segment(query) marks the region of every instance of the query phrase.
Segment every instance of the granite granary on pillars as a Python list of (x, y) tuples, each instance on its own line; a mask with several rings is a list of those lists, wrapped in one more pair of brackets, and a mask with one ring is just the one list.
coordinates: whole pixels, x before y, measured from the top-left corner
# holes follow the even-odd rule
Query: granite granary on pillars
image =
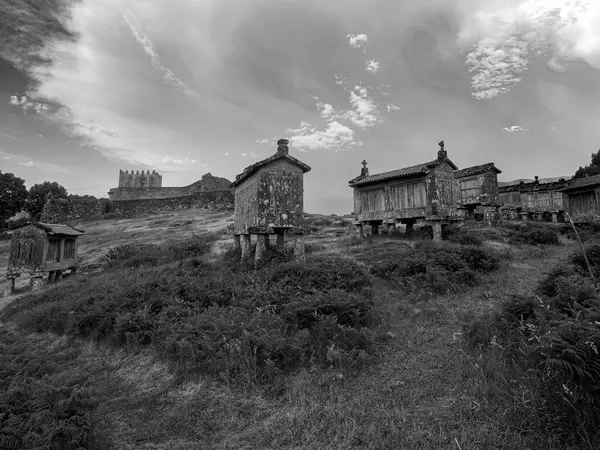
[(432, 226), (434, 241), (442, 238), (442, 224), (455, 220), (460, 220), (457, 205), (459, 197), (457, 183), (454, 177), (454, 172), (458, 168), (448, 158), (443, 141), (440, 141), (437, 159), (413, 166), (378, 174), (370, 175), (364, 160), (361, 175), (349, 181), (349, 186), (354, 190), (354, 211), (360, 236), (363, 237), (363, 224), (371, 225), (373, 233), (378, 233), (380, 225), (387, 224), (389, 233), (398, 222), (405, 224), (407, 233), (411, 233), (416, 222), (425, 222)]
[(536, 175), (535, 180), (530, 183), (522, 183), (520, 186), (522, 207), (521, 211), (521, 215), (523, 219), (545, 220), (555, 222), (564, 220), (564, 206), (562, 189), (567, 186), (567, 182), (564, 178), (540, 180)]
[(15, 279), (25, 272), (29, 272), (33, 291), (41, 288), (44, 276), (48, 275), (47, 283), (53, 283), (61, 279), (64, 271), (68, 270), (72, 273), (76, 273), (78, 262), (77, 256), (78, 244), (78, 237), (84, 233), (83, 231), (67, 225), (39, 223), (30, 223), (10, 231), (12, 235), (7, 272), (5, 275), (7, 282), (5, 289), (5, 298), (14, 292)]
[(502, 205), (499, 209), (503, 219), (515, 220), (521, 218), (522, 206), (520, 187), (522, 181), (518, 182), (510, 182), (498, 187), (499, 196), (499, 200)]
[(498, 218), (501, 204), (499, 198), (497, 175), (502, 172), (491, 162), (486, 164), (465, 168), (454, 172), (454, 176), (458, 183), (459, 195), (459, 211), (467, 217), (480, 219), (490, 224)]
[(284, 245), (284, 232), (296, 234), (295, 247), (295, 255), (300, 261), (305, 259), (304, 250), (303, 175), (311, 169), (308, 165), (289, 155), (288, 140), (280, 139), (277, 143), (278, 147), (277, 152), (270, 157), (247, 167), (232, 184), (235, 198), (234, 213), (234, 236), (236, 247), (241, 247), (242, 259), (250, 256), (252, 234), (257, 236), (256, 252), (254, 256), (256, 263), (262, 259), (269, 243), (269, 235), (275, 234), (278, 249), (282, 250)]
[(571, 179), (567, 186), (562, 189), (564, 196), (564, 210), (577, 222), (584, 222), (592, 217), (596, 217), (600, 215), (600, 175), (587, 176), (589, 177)]

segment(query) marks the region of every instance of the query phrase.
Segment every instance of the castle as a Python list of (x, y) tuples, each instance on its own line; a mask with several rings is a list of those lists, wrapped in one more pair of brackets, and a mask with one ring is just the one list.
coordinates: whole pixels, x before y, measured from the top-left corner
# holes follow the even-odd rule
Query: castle
[(162, 187), (162, 175), (153, 170), (151, 174), (148, 170), (145, 174), (144, 171), (140, 174), (139, 170), (134, 173), (132, 169), (132, 172), (120, 170), (119, 177), (119, 188), (124, 187), (136, 188), (153, 187)]
[(162, 175), (155, 171), (130, 172), (121, 170), (119, 174), (119, 184), (117, 188), (113, 188), (108, 192), (110, 201), (147, 200), (165, 199), (192, 196), (198, 193), (205, 192), (232, 192), (230, 181), (225, 178), (216, 177), (209, 173), (202, 176), (201, 180), (187, 186), (179, 187), (162, 187)]

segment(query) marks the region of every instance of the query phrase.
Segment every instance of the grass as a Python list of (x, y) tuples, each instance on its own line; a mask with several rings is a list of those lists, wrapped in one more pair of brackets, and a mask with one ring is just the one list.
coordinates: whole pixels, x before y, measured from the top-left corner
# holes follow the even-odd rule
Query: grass
[[(568, 449), (549, 434), (536, 434), (508, 419), (515, 410), (515, 396), (501, 390), (506, 387), (471, 357), (464, 344), (464, 325), (490, 312), (512, 294), (530, 295), (554, 263), (567, 260), (576, 248), (574, 242), (563, 238), (560, 246), (513, 244), (485, 239), (485, 233), (478, 233), (481, 242), (426, 244), (377, 237), (371, 242), (353, 242), (350, 234), (328, 236), (334, 227), (324, 228), (306, 240), (313, 246), (306, 266), (280, 262), (257, 273), (238, 271), (219, 278), (216, 272), (226, 270), (227, 262), (170, 264), (140, 269), (129, 269), (97, 277), (68, 281), (68, 298), (52, 289), (37, 297), (25, 298), (3, 311), (2, 326), (20, 339), (37, 339), (40, 355), (67, 344), (72, 349), (66, 362), (76, 371), (97, 403), (91, 418), (98, 448), (175, 449), (325, 448), (504, 449)], [(152, 305), (161, 299), (163, 311), (174, 307), (173, 289), (181, 287), (176, 297), (184, 301), (189, 297), (198, 317), (206, 315), (210, 328), (193, 321), (195, 330), (219, 328), (219, 337), (228, 337), (226, 324), (243, 322), (250, 337), (263, 336), (263, 348), (286, 353), (285, 340), (304, 332), (308, 353), (302, 363), (287, 367), (276, 361), (277, 372), (266, 378), (268, 363), (261, 374), (252, 363), (240, 371), (212, 371), (196, 364), (191, 372), (165, 353), (166, 335), (161, 333), (156, 346), (129, 340), (99, 340), (102, 328), (81, 320), (95, 306), (114, 316), (139, 312), (135, 302)], [(420, 257), (428, 261), (427, 268), (443, 263), (447, 272), (468, 269), (468, 256), (474, 248), (499, 262), (490, 270), (476, 271), (476, 282), (451, 289), (429, 289), (446, 280), (414, 280), (409, 286), (391, 277), (376, 276), (372, 269)], [(50, 334), (51, 317), (61, 316), (65, 311), (65, 321)], [(243, 342), (242, 333), (228, 342)], [(162, 328), (158, 320), (153, 322), (155, 331)], [(302, 329), (306, 319), (314, 325)], [(204, 361), (216, 360), (205, 353)]]

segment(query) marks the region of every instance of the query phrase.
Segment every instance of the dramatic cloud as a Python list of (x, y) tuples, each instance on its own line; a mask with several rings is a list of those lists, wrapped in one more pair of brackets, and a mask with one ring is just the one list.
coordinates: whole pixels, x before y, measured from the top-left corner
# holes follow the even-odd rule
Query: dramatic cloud
[(161, 163), (167, 165), (177, 165), (179, 166), (187, 164), (196, 164), (196, 160), (187, 158), (183, 159), (175, 159), (171, 157), (165, 157), (161, 159)]
[(366, 34), (357, 34), (359, 35), (348, 34), (347, 36), (349, 44), (353, 47), (359, 49), (363, 49), (361, 50), (366, 51), (365, 46), (367, 42), (368, 38)]
[(394, 104), (388, 104), (387, 107), (387, 111), (390, 112), (399, 111), (400, 109), (400, 107)]
[(472, 2), (463, 2), (462, 6), (465, 19), (458, 41), (459, 45), (472, 46), (465, 60), (470, 72), (474, 73), (472, 80), (473, 94), (477, 99), (490, 99), (509, 91), (522, 80), (532, 59), (546, 56), (549, 68), (555, 71), (565, 71), (560, 61), (572, 59), (583, 59), (592, 67), (600, 70), (600, 4), (591, 0), (514, 0), (508, 5), (502, 2), (493, 1), (482, 3), (474, 8)]
[(17, 162), (18, 165), (26, 167), (33, 167), (35, 165), (32, 160), (27, 162)]
[(368, 61), (366, 64), (366, 68), (365, 70), (372, 73), (377, 73), (379, 70), (380, 66), (379, 62), (373, 59), (373, 60)]
[(255, 142), (259, 144), (268, 144), (269, 142), (269, 140), (267, 139), (264, 139), (260, 140), (256, 140)]

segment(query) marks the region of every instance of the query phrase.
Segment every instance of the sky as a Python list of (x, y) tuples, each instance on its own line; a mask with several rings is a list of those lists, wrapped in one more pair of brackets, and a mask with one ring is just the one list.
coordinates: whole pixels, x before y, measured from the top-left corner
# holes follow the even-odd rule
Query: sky
[(501, 170), (500, 182), (522, 178), (571, 176), (600, 146), (600, 3), (586, 0), (217, 0), (49, 0), (47, 9), (33, 9), (34, 0), (19, 0), (12, 5), (0, 4), (0, 170), (22, 177), (28, 186), (45, 181), (57, 181), (73, 194), (107, 197), (107, 191), (118, 184), (119, 170), (156, 170), (163, 174), (163, 186), (184, 186), (199, 180), (206, 172), (232, 180), (247, 166), (276, 152), (278, 138), (290, 139), (290, 154), (313, 167), (304, 177), (305, 212), (342, 214), (352, 211), (352, 191), (346, 182), (360, 174), (361, 162), (366, 159), (371, 175), (436, 159), (439, 141), (444, 139), (449, 158), (460, 168), (492, 162)]

